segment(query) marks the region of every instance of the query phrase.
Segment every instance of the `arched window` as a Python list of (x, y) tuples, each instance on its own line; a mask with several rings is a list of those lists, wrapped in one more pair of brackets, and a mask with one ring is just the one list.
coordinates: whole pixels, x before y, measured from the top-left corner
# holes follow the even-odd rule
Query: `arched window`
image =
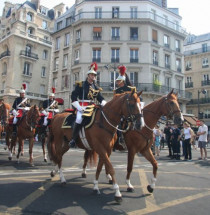
[(28, 12), (27, 15), (27, 21), (33, 21), (33, 14), (30, 12)]
[(33, 29), (35, 28), (29, 27), (28, 30), (28, 34), (33, 35), (35, 30)]
[(3, 67), (3, 74), (7, 74), (7, 64), (8, 63), (4, 62)]

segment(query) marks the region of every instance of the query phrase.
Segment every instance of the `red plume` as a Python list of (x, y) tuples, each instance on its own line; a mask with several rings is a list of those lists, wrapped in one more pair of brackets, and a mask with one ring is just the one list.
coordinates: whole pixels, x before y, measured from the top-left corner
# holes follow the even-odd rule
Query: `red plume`
[(52, 93), (55, 93), (55, 89), (56, 88), (52, 87)]
[(25, 91), (26, 87), (26, 84), (24, 83), (23, 85), (22, 83), (22, 87)]
[(120, 66), (118, 67), (120, 75), (123, 76), (124, 76), (126, 71), (126, 67), (124, 66)]
[(92, 69), (95, 71), (97, 71), (98, 67), (97, 63), (95, 62), (93, 62), (90, 67)]

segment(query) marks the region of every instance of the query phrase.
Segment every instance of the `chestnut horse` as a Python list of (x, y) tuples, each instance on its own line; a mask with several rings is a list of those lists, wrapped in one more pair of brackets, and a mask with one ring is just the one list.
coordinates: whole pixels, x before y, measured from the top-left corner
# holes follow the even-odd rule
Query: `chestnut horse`
[[(8, 124), (9, 111), (11, 107), (9, 107), (11, 106), (7, 103), (2, 102), (0, 106), (0, 139), (5, 138), (6, 134), (6, 130), (5, 128)], [(6, 151), (7, 147), (6, 145), (4, 149), (5, 149)]]
[[(144, 122), (145, 126), (141, 130), (137, 129), (133, 130), (129, 130), (128, 132), (124, 133), (125, 142), (128, 150), (127, 165), (127, 174), (126, 178), (127, 190), (129, 192), (133, 192), (134, 188), (130, 182), (130, 176), (132, 171), (134, 159), (136, 153), (140, 153), (152, 164), (153, 168), (153, 173), (154, 177), (151, 180), (152, 183), (147, 188), (150, 193), (153, 192), (155, 185), (157, 175), (157, 171), (158, 167), (157, 162), (151, 150), (151, 146), (153, 142), (153, 130), (156, 124), (161, 116), (165, 116), (168, 118), (173, 118), (174, 123), (181, 124), (183, 120), (183, 118), (177, 99), (177, 95), (173, 93), (173, 89), (168, 95), (160, 98), (146, 106), (142, 109), (145, 123)], [(85, 156), (85, 161), (84, 161), (82, 177), (86, 177), (86, 171), (85, 171), (88, 160), (88, 156)], [(109, 179), (109, 183), (111, 183), (112, 179), (108, 173), (106, 168), (107, 179)]]
[[(18, 162), (19, 164), (19, 157), (20, 153), (23, 148), (25, 139), (29, 139), (29, 162), (33, 167), (33, 153), (32, 153), (34, 141), (35, 127), (37, 123), (40, 116), (39, 108), (35, 105), (31, 107), (29, 111), (25, 113), (25, 114), (20, 121), (18, 125), (17, 135), (16, 136), (16, 140), (18, 140), (19, 145), (18, 150), (17, 156)], [(12, 145), (16, 143), (16, 141), (12, 141)], [(10, 152), (10, 156), (12, 156), (12, 152)]]
[[(85, 135), (91, 149), (95, 150), (99, 156), (99, 162), (104, 162), (105, 166), (107, 170), (110, 174), (112, 178), (113, 182), (113, 188), (115, 191), (115, 200), (119, 203), (122, 199), (122, 197), (117, 183), (115, 177), (115, 172), (109, 158), (113, 146), (116, 139), (116, 129), (119, 124), (122, 117), (124, 117), (128, 121), (133, 121), (140, 117), (141, 112), (140, 105), (140, 101), (139, 97), (142, 92), (138, 93), (134, 92), (114, 96), (112, 100), (107, 103), (104, 107), (99, 108), (96, 113), (93, 125), (85, 130)], [(68, 142), (64, 140), (66, 139), (70, 140), (71, 136), (72, 130), (68, 128), (62, 128), (63, 123), (65, 119), (70, 113), (62, 113), (58, 114), (52, 119), (50, 132), (48, 140), (48, 152), (50, 159), (57, 165), (59, 169), (60, 177), (62, 183), (66, 183), (61, 167), (63, 154), (69, 149)], [(94, 182), (94, 192), (100, 193), (98, 186), (98, 180), (100, 171), (102, 166), (98, 165)], [(83, 145), (81, 140), (79, 137), (78, 147), (86, 149)], [(52, 171), (51, 174), (52, 177)]]

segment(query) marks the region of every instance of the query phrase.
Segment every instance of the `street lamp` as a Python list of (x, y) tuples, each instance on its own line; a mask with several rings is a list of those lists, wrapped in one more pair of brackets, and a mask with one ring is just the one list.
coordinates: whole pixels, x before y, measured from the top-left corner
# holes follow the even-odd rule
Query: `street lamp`
[(201, 91), (198, 90), (198, 119), (200, 119), (200, 93), (204, 94), (204, 95), (208, 92), (206, 91), (208, 90), (204, 89)]
[(117, 67), (118, 67), (116, 63), (113, 64), (108, 64), (104, 66), (107, 70), (112, 69), (113, 69), (114, 73), (114, 84), (113, 82), (114, 86), (114, 91), (116, 86), (115, 84), (116, 76), (116, 71)]

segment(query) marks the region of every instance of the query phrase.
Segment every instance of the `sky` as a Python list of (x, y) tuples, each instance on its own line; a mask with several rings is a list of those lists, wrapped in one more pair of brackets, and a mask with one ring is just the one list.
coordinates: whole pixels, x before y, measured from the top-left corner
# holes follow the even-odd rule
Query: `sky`
[[(209, 10), (210, 6), (210, 1), (208, 0), (168, 0), (168, 7), (173, 8), (179, 8), (179, 13), (182, 18), (182, 21), (181, 26), (186, 29), (187, 32), (192, 34), (199, 35), (207, 33), (210, 33), (210, 26), (209, 22), (210, 18), (210, 14)], [(70, 7), (75, 3), (75, 0), (41, 0), (41, 5), (48, 7), (46, 8), (51, 8), (56, 5), (62, 2), (67, 6)], [(7, 1), (5, 0), (0, 0), (0, 15), (2, 14), (2, 10), (4, 5), (3, 2)], [(13, 3), (21, 3), (25, 2), (25, 0), (6, 0)]]

